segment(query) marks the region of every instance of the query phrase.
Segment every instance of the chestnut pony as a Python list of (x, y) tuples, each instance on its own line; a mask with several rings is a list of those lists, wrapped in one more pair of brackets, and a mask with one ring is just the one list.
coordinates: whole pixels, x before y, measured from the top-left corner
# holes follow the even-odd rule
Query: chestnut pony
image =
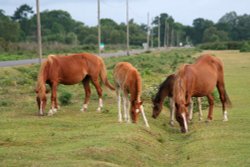
[(91, 92), (89, 82), (92, 81), (97, 91), (99, 98), (99, 106), (97, 110), (100, 111), (103, 106), (102, 99), (102, 91), (101, 87), (99, 83), (99, 76), (102, 81), (106, 86), (112, 90), (115, 88), (108, 82), (107, 77), (106, 68), (102, 58), (96, 56), (91, 54), (85, 53), (79, 54), (74, 54), (67, 56), (60, 56), (50, 55), (46, 61), (42, 63), (38, 77), (36, 90), (37, 96), (37, 102), (39, 110), (39, 114), (43, 116), (46, 104), (46, 82), (50, 86), (52, 91), (51, 94), (51, 109), (48, 114), (52, 115), (58, 110), (57, 97), (56, 93), (57, 91), (57, 87), (59, 84), (70, 85), (76, 84), (82, 81), (85, 91), (85, 98), (83, 106), (81, 111), (86, 111), (88, 106), (89, 101)]
[[(173, 87), (176, 76), (175, 74), (170, 74), (160, 85), (158, 91), (156, 94), (156, 95), (152, 101), (153, 105), (153, 112), (152, 116), (153, 118), (157, 118), (160, 113), (161, 112), (164, 100), (167, 97), (169, 97), (170, 107), (170, 120), (169, 124), (173, 126), (174, 124), (175, 107), (175, 103), (173, 99)], [(201, 101), (201, 97), (198, 97), (197, 99), (198, 103), (199, 115), (199, 120), (202, 120), (202, 110)], [(193, 103), (192, 100), (189, 106), (189, 120), (192, 120), (193, 112)]]
[(226, 106), (231, 106), (231, 102), (227, 94), (225, 89), (224, 78), (224, 73), (223, 64), (221, 60), (211, 55), (206, 54), (199, 57), (194, 64), (184, 65), (181, 67), (176, 75), (176, 79), (174, 83), (173, 94), (173, 98), (175, 102), (176, 110), (176, 119), (179, 123), (182, 132), (184, 133), (188, 132), (188, 125), (187, 121), (188, 116), (187, 107), (190, 103), (192, 97), (198, 97), (207, 96), (209, 104), (208, 121), (212, 120), (213, 109), (214, 103), (214, 99), (212, 95), (213, 89), (214, 91), (215, 86), (217, 87), (222, 105), (223, 115), (223, 120), (226, 121), (228, 120)]
[[(149, 127), (144, 111), (142, 104), (141, 97), (142, 86), (141, 82), (141, 78), (139, 73), (136, 68), (131, 65), (130, 63), (124, 62), (119, 62), (121, 63), (117, 63), (114, 69), (113, 73), (116, 91), (117, 96), (118, 100), (118, 121), (122, 123), (121, 102), (121, 89), (123, 93), (123, 100), (124, 116), (124, 120), (128, 122), (130, 122), (130, 114), (131, 114), (132, 119), (133, 123), (136, 123), (138, 119), (138, 115), (140, 111), (141, 112), (146, 126)], [(130, 94), (130, 112), (129, 114), (129, 103), (128, 94)]]

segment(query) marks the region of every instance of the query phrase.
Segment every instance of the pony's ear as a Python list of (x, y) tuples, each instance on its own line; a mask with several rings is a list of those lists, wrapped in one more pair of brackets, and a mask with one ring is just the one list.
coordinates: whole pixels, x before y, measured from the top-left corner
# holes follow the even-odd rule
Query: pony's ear
[(143, 103), (143, 101), (139, 102), (139, 105), (142, 105)]

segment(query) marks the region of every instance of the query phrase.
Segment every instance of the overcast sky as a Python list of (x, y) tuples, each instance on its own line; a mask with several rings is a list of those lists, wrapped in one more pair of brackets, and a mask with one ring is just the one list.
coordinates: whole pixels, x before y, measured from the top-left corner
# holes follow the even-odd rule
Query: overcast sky
[[(231, 11), (235, 11), (239, 15), (245, 14), (250, 14), (250, 0), (129, 0), (130, 18), (134, 18), (135, 22), (140, 23), (147, 23), (147, 13), (149, 12), (151, 18), (156, 16), (162, 13), (166, 13), (170, 15), (174, 18), (176, 22), (179, 22), (185, 25), (192, 25), (193, 20), (200, 17), (206, 19), (216, 22), (225, 14)], [(82, 22), (89, 26), (93, 26), (97, 24), (97, 0), (40, 0), (40, 10), (43, 11), (47, 9), (51, 10), (56, 9), (61, 9), (69, 12), (74, 19)], [(126, 0), (101, 0), (101, 18), (110, 18), (114, 20), (119, 23), (121, 22), (125, 22), (126, 18)], [(33, 7), (34, 12), (35, 10), (36, 0), (0, 0), (0, 9), (4, 10), (6, 15), (13, 15), (16, 8), (25, 3)]]

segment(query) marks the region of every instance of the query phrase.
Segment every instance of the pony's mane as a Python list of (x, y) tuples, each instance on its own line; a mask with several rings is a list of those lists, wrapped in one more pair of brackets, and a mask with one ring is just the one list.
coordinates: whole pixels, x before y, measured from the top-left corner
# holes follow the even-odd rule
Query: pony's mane
[(39, 97), (42, 98), (45, 94), (46, 90), (45, 81), (45, 72), (47, 67), (48, 69), (48, 65), (53, 63), (53, 59), (52, 57), (56, 56), (54, 55), (49, 55), (47, 60), (44, 61), (41, 66), (39, 72), (37, 82), (36, 91)]
[(158, 90), (158, 91), (155, 96), (153, 100), (155, 102), (160, 102), (161, 98), (161, 94), (163, 90), (165, 87), (165, 82), (164, 82), (160, 84)]
[(177, 103), (182, 102), (180, 101), (185, 101), (185, 91), (186, 93), (185, 82), (184, 84), (185, 80), (184, 81), (183, 77), (185, 73), (185, 69), (187, 65), (188, 64), (185, 64), (181, 66), (176, 74), (176, 79), (174, 83), (173, 93), (174, 99)]

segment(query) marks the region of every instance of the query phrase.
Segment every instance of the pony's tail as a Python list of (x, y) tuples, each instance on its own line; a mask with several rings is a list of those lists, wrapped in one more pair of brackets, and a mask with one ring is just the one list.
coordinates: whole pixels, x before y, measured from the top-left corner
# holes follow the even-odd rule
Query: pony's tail
[(107, 74), (106, 67), (102, 59), (100, 57), (101, 63), (101, 67), (102, 65), (100, 73), (100, 77), (102, 81), (109, 89), (114, 90), (115, 90), (114, 86), (110, 84), (110, 83), (107, 78)]

